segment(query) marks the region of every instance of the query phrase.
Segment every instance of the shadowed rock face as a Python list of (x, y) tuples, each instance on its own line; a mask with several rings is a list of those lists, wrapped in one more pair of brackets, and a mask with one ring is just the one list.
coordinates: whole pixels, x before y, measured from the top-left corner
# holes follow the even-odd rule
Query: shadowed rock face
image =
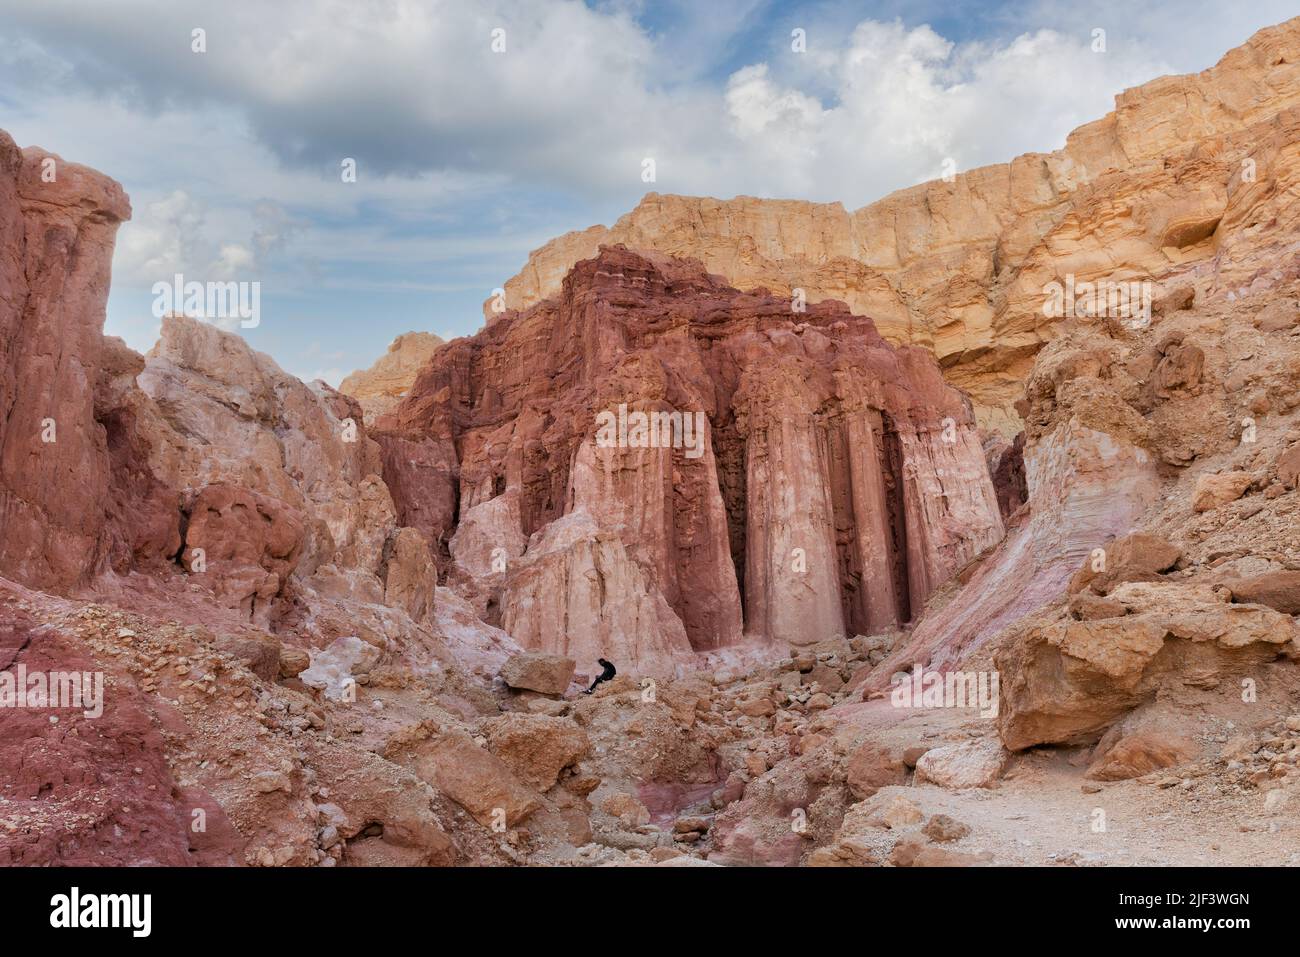
[[(730, 288), (696, 263), (608, 247), (572, 268), (560, 295), (522, 312), (504, 313), (476, 336), (445, 345), (421, 374), (407, 399), (375, 425), (400, 521), (446, 541), (460, 516), (473, 515), (480, 552), (498, 539), (501, 618), (524, 646), (589, 658), (603, 650), (653, 668), (737, 642), (742, 633), (801, 643), (908, 621), (951, 572), (1002, 536), (1002, 522), (967, 400), (943, 382), (936, 363), (921, 349), (890, 347), (870, 322), (829, 301), (796, 313), (788, 299)], [(667, 424), (649, 442), (635, 432), (636, 413), (659, 413)], [(484, 512), (482, 505), (509, 495), (511, 507)], [(517, 558), (520, 535), (531, 539)], [(465, 573), (483, 577), (481, 562)]]

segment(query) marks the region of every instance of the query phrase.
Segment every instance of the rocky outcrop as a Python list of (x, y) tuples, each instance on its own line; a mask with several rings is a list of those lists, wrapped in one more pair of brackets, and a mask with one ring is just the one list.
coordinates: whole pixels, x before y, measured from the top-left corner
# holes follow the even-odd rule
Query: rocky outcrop
[[(831, 207), (650, 198), (624, 224), (643, 251), (596, 242), (587, 257), (534, 258), (537, 301), (417, 360), (419, 342), (399, 344), (372, 377), (375, 423), (357, 397), (293, 379), (235, 335), (174, 316), (147, 357), (99, 335), (112, 230), (128, 209), (115, 186), (95, 174), (0, 142), (0, 340), (0, 669), (104, 673), (109, 695), (102, 715), (39, 700), (7, 711), (0, 743), (0, 864), (253, 865), (660, 864), (950, 865), (1083, 862), (1078, 825), (1105, 781), (1115, 820), (1164, 822), (1186, 804), (1238, 819), (1274, 814), (1296, 793), (1300, 635), (1300, 270), (1295, 241), (1294, 23), (1261, 34), (1199, 78), (1161, 81), (1121, 98), (1116, 116), (1077, 133), (1063, 151), (906, 192), (851, 216)], [(1107, 313), (1037, 319), (1044, 283), (1126, 272), (1157, 281), (1149, 323)], [(912, 666), (1001, 677), (990, 702), (894, 701), (888, 687)], [(1222, 842), (1272, 862), (1282, 845), (1261, 828)], [(876, 313), (899, 348), (844, 304), (794, 295), (817, 285)], [(706, 266), (653, 251), (662, 240), (705, 247)], [(620, 673), (584, 695), (597, 655), (615, 660)], [(953, 380), (982, 389), (978, 414), (925, 350), (940, 353)], [(1145, 787), (1176, 788), (1189, 800), (1143, 804)], [(1148, 843), (1159, 860), (1188, 844), (1159, 832)], [(1014, 751), (1069, 748), (1068, 760)], [(49, 417), (52, 442), (30, 443)]]
[(114, 180), (33, 147), (21, 152), (8, 135), (0, 131), (0, 529), (0, 573), (40, 587), (63, 588), (82, 583), (101, 569), (111, 545), (104, 502), (108, 495), (111, 459), (105, 430), (96, 417), (94, 394), (104, 348), (102, 333), (115, 233), (132, 212), (126, 195)]
[(177, 560), (188, 582), (209, 589), (220, 602), (262, 626), (290, 630), (320, 645), (354, 634), (383, 649), (403, 647), (415, 654), (426, 653), (435, 644), (427, 630), (435, 615), (436, 571), (427, 540), (415, 529), (398, 526), (392, 499), (381, 476), (381, 448), (367, 436), (357, 403), (319, 382), (309, 386), (284, 373), (272, 360), (253, 351), (241, 337), (186, 317), (170, 315), (163, 320), (162, 335), (137, 377), (143, 400), (137, 403), (134, 430), (148, 439), (147, 468), (160, 484), (175, 491), (183, 520), (183, 546)]
[[(1300, 167), (1292, 150), (1300, 115), (1300, 18), (1262, 30), (1203, 73), (1161, 78), (1118, 95), (1114, 112), (1071, 133), (1062, 149), (956, 174), (951, 182), (933, 181), (905, 189), (852, 212), (840, 205), (738, 197), (731, 200), (652, 194), (610, 228), (599, 226), (562, 236), (533, 252), (520, 273), (504, 282), (504, 306), (523, 309), (557, 293), (571, 266), (609, 243), (696, 259), (740, 289), (766, 288), (783, 297), (801, 289), (811, 303), (832, 298), (873, 319), (887, 340), (924, 346), (937, 356), (951, 383), (970, 392), (981, 425), (1013, 435), (1020, 429), (1013, 406), (1038, 349), (1055, 333), (1044, 309), (1048, 284), (1151, 281), (1156, 299), (1194, 272), (1213, 271), (1213, 295), (1224, 297), (1274, 284), (1273, 265), (1293, 247), (1295, 211), (1283, 197), (1295, 189)], [(484, 306), (488, 322), (497, 320), (495, 297)]]
[(389, 411), (405, 396), (420, 370), (445, 340), (428, 332), (409, 332), (400, 335), (390, 344), (386, 353), (367, 369), (353, 372), (340, 383), (339, 391), (354, 398), (360, 403), (366, 423), (370, 424), (379, 416)]
[[(469, 621), (458, 606), (441, 617), (436, 604), (437, 572), (428, 540), (419, 530), (399, 525), (383, 473), (383, 450), (366, 433), (360, 404), (320, 383), (304, 385), (239, 337), (185, 316), (165, 316), (160, 340), (146, 358), (101, 335), (113, 236), (131, 209), (119, 186), (105, 177), (34, 148), (21, 153), (5, 136), (0, 141), (0, 250), (0, 519), (0, 575), (58, 592), (91, 594), (144, 605), (172, 603), (183, 616), (206, 621), (218, 607), (236, 630), (246, 625), (292, 635), (292, 641), (323, 646), (342, 636), (358, 635), (380, 649), (416, 660), (447, 654), (453, 645), (489, 675), (516, 646), (486, 623)], [(433, 346), (432, 337), (414, 336), (392, 351), (389, 366), (414, 363)]]
[[(865, 320), (830, 302), (798, 310), (765, 292), (740, 293), (690, 263), (608, 248), (573, 269), (560, 296), (498, 319), (476, 336), (447, 344), (433, 357), (404, 402), (375, 425), (400, 517), (449, 542), (459, 570), (470, 577), (495, 576), (502, 626), (526, 647), (591, 660), (600, 655), (650, 671), (671, 671), (697, 654), (735, 645), (744, 633), (805, 644), (848, 633), (876, 631), (910, 619), (953, 571), (1002, 537), (1002, 522), (968, 404), (921, 349), (892, 349)], [(445, 509), (428, 510), (429, 502), (459, 502), (460, 526), (452, 536)]]
[(1227, 592), (1206, 586), (1136, 582), (1119, 585), (1112, 594), (1121, 608), (1121, 615), (1098, 620), (1029, 622), (999, 653), (996, 666), (1004, 676), (999, 726), (1003, 742), (1012, 750), (1045, 743), (1078, 743), (1096, 739), (1109, 725), (1141, 704), (1154, 699), (1166, 685), (1176, 687), (1189, 680), (1210, 688), (1256, 670), (1281, 655), (1300, 657), (1300, 628), (1290, 617), (1263, 606), (1229, 603)]

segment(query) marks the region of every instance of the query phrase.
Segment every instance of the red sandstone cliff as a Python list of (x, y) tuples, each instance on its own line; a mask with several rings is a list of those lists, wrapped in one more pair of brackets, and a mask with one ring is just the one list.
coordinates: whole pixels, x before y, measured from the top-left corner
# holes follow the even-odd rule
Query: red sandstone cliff
[[(1291, 24), (1234, 51), (1210, 125), (1233, 113), (1231, 130), (1183, 149), (1180, 129), (1161, 124), (1159, 167), (1091, 178), (1021, 267), (1020, 304), (1046, 279), (1122, 247), (1170, 289), (1143, 328), (1095, 316), (1056, 323), (1053, 340), (1002, 369), (1026, 430), (1013, 446), (977, 438), (970, 407), (923, 351), (886, 344), (871, 321), (832, 301), (798, 312), (761, 288), (738, 292), (694, 262), (610, 246), (573, 265), (550, 295), (436, 351), (408, 395), (370, 431), (354, 399), (292, 378), (238, 337), (172, 317), (147, 357), (100, 335), (114, 229), (130, 210), (112, 180), (0, 138), (0, 668), (105, 672), (110, 690), (101, 716), (33, 707), (0, 714), (0, 863), (351, 864), (720, 862), (797, 864), (1054, 863), (1078, 858), (1079, 828), (1038, 829), (1031, 848), (1005, 810), (1016, 804), (1045, 823), (1083, 798), (1078, 778), (1128, 782), (1105, 796), (1128, 820), (1167, 821), (1169, 784), (1228, 820), (1274, 815), (1297, 795), (1300, 679), (1300, 273), (1292, 198), (1298, 170)], [(1003, 677), (997, 716), (955, 707), (891, 707), (896, 671), (914, 666)], [(600, 415), (621, 410), (702, 416), (682, 448), (603, 444)], [(590, 697), (564, 697), (574, 662), (513, 653), (513, 638), (531, 649), (616, 658), (622, 673)], [(1202, 810), (1148, 839), (1152, 860), (1204, 863)], [(1277, 862), (1273, 827), (1223, 840), (1225, 859)], [(1189, 83), (1163, 80), (1136, 103), (1145, 125)], [(381, 399), (399, 399), (408, 361), (386, 363)], [(1103, 159), (1134, 108), (1093, 129)], [(1247, 181), (1233, 173), (1248, 142), (1262, 175)], [(691, 669), (645, 695), (642, 676)], [(1163, 840), (1183, 826), (1197, 851)]]
[[(740, 640), (742, 634), (804, 644), (847, 633), (878, 631), (910, 620), (951, 573), (1002, 536), (1002, 522), (967, 400), (944, 383), (935, 362), (921, 349), (890, 347), (869, 321), (830, 301), (796, 313), (788, 299), (733, 289), (692, 262), (643, 255), (613, 246), (574, 266), (559, 295), (524, 311), (504, 314), (476, 335), (440, 348), (403, 402), (375, 426), (400, 518), (436, 539), (450, 539), (458, 522), (475, 522), (482, 550), (499, 549), (503, 574), (489, 586), (503, 625), (526, 647), (592, 658), (602, 654), (658, 671)], [(601, 447), (597, 416), (620, 410), (704, 415), (698, 455), (685, 448)], [(482, 579), (483, 565), (463, 570)]]
[(109, 178), (35, 148), (20, 151), (9, 136), (0, 131), (0, 528), (0, 574), (13, 574), (40, 586), (64, 587), (84, 580), (101, 564), (107, 549), (106, 518), (102, 505), (109, 485), (110, 456), (104, 431), (95, 419), (93, 392), (101, 364), (102, 330), (114, 239), (119, 224), (130, 217), (130, 205), (120, 186)]
[(783, 295), (802, 288), (810, 301), (833, 298), (874, 319), (888, 341), (923, 345), (937, 356), (949, 381), (970, 393), (981, 426), (1013, 435), (1022, 427), (1013, 407), (1038, 350), (1059, 332), (1042, 310), (1044, 285), (1073, 274), (1079, 282), (1149, 280), (1162, 292), (1196, 275), (1215, 275), (1215, 294), (1222, 296), (1270, 285), (1273, 262), (1293, 248), (1296, 175), (1293, 133), (1300, 101), (1300, 17), (1259, 31), (1202, 73), (1161, 77), (1117, 95), (1114, 111), (1073, 131), (1059, 151), (1026, 155), (897, 191), (855, 211), (836, 204), (737, 196), (731, 199), (650, 194), (614, 224), (563, 234), (534, 251), (517, 274), (503, 282), (505, 306), (521, 309), (555, 293), (571, 265), (608, 243), (696, 259), (740, 289), (765, 287)]

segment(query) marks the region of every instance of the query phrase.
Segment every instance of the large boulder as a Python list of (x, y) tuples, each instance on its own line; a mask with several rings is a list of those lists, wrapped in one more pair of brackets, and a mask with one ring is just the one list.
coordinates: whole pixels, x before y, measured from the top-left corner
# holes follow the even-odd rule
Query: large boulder
[(1281, 570), (1226, 581), (1235, 601), (1265, 605), (1285, 614), (1300, 615), (1300, 570)]
[(412, 769), (416, 775), (463, 807), (481, 826), (493, 828), (513, 827), (545, 806), (540, 795), (523, 783), (503, 760), (477, 744), (464, 732), (454, 728), (437, 728), (426, 724), (397, 733), (389, 741), (384, 750), (385, 757)]
[(1253, 482), (1253, 478), (1249, 473), (1240, 471), (1232, 471), (1220, 474), (1205, 474), (1198, 478), (1193, 495), (1192, 505), (1194, 512), (1206, 512), (1239, 499)]
[(571, 719), (533, 714), (512, 713), (490, 720), (485, 727), (489, 750), (504, 761), (531, 788), (544, 792), (554, 786), (561, 772), (586, 755), (591, 747), (586, 733)]
[(302, 556), (305, 522), (301, 512), (279, 500), (248, 489), (224, 484), (206, 486), (198, 495), (189, 513), (183, 560), (195, 579), (209, 584), (221, 599), (240, 609), (247, 617), (265, 620), (271, 600), (275, 598)]
[(512, 689), (538, 692), (542, 694), (563, 695), (572, 679), (576, 664), (573, 659), (559, 655), (536, 652), (527, 652), (510, 656), (501, 667), (500, 675), (504, 682)]
[(1099, 595), (1105, 595), (1118, 584), (1130, 581), (1161, 581), (1161, 574), (1171, 569), (1181, 557), (1181, 550), (1161, 537), (1145, 533), (1133, 533), (1117, 539), (1100, 550), (1100, 554), (1090, 554), (1070, 582), (1069, 593), (1074, 594), (1087, 590)]
[(1155, 582), (1131, 582), (1117, 586), (1110, 594), (1126, 611), (1119, 617), (1077, 621), (1065, 616), (1029, 619), (1016, 626), (994, 658), (1002, 677), (999, 728), (1004, 745), (1015, 751), (1039, 744), (1090, 743), (1118, 719), (1165, 688), (1178, 688), (1183, 675), (1196, 673), (1198, 682), (1210, 686), (1284, 654), (1300, 653), (1300, 628), (1292, 618), (1263, 605), (1230, 604), (1228, 591), (1221, 587)]
[(917, 781), (929, 782), (948, 789), (993, 787), (1004, 769), (1009, 756), (999, 740), (994, 738), (942, 746), (929, 750), (918, 759), (916, 766)]

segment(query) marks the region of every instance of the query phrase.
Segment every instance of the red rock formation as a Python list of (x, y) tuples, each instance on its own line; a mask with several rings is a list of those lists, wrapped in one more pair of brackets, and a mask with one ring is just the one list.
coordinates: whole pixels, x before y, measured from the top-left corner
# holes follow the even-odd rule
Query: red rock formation
[(103, 502), (108, 489), (110, 457), (103, 427), (96, 421), (93, 394), (102, 352), (102, 329), (114, 239), (119, 224), (130, 217), (130, 205), (120, 186), (105, 176), (34, 148), (20, 152), (11, 138), (0, 130), (0, 530), (0, 572), (39, 586), (65, 587), (83, 580), (100, 566), (107, 548)]
[[(648, 668), (663, 668), (689, 654), (734, 644), (744, 633), (803, 643), (908, 621), (951, 572), (1000, 538), (1004, 531), (967, 400), (944, 383), (934, 361), (920, 349), (889, 347), (869, 321), (830, 301), (796, 314), (788, 300), (730, 289), (695, 263), (610, 247), (574, 267), (558, 297), (500, 317), (478, 335), (445, 345), (421, 374), (407, 399), (375, 425), (400, 520), (447, 540), (453, 527), (448, 503), (458, 501), (461, 517), (506, 494), (512, 507), (494, 510), (493, 522), (519, 522), (519, 528), (499, 528), (501, 554), (511, 563), (500, 597), (504, 626), (527, 647), (586, 657), (603, 651)], [(679, 445), (635, 442), (635, 413), (680, 416)], [(601, 423), (631, 424), (624, 444), (602, 441)], [(515, 558), (519, 534), (533, 537), (521, 557)], [(476, 518), (476, 553), (489, 546)], [(465, 572), (482, 575), (482, 555)]]

